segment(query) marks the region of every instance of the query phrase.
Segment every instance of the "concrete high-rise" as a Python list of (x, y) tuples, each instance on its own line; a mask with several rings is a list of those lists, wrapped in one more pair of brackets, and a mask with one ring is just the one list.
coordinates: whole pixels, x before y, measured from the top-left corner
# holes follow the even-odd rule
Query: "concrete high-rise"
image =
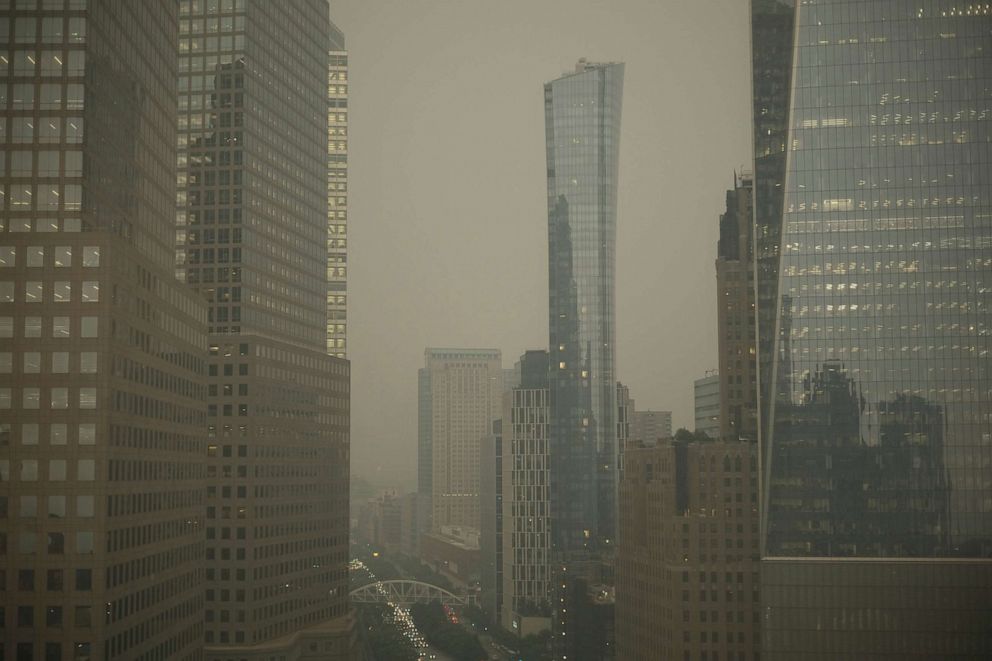
[(992, 181), (986, 174), (992, 155), (988, 100), (992, 71), (988, 64), (992, 11), (986, 6), (904, 1), (791, 3), (752, 2), (755, 119), (755, 217), (762, 478), (762, 565), (763, 659), (954, 659), (992, 657), (988, 596), (992, 591), (992, 471), (988, 458), (992, 426), (989, 313), (986, 291), (992, 233)]
[(327, 353), (342, 358), (347, 357), (347, 288), (348, 190), (348, 54), (346, 50), (344, 34), (332, 23), (330, 27), (330, 43), (327, 87), (328, 109), (327, 197), (328, 201), (327, 276)]
[(661, 439), (670, 439), (673, 433), (672, 426), (672, 411), (656, 411), (648, 410), (640, 411), (634, 408), (630, 423), (630, 441), (651, 445)]
[(179, 30), (179, 183), (177, 201), (179, 275), (208, 301), (209, 344), (207, 405), (206, 502), (205, 659), (213, 660), (269, 658), (273, 654), (301, 655), (305, 658), (338, 658), (348, 655), (349, 635), (347, 592), (349, 425), (349, 362), (328, 355), (328, 53), (332, 49), (327, 2), (273, 3), (254, 0), (207, 2), (181, 0)]
[(720, 234), (716, 264), (719, 397), (719, 429), (716, 436), (725, 440), (757, 440), (757, 385), (755, 337), (755, 312), (752, 186), (753, 178), (748, 174), (735, 175), (734, 189), (726, 191), (726, 212), (720, 216), (719, 226)]
[(203, 601), (206, 305), (173, 277), (173, 206), (176, 156), (177, 4), (69, 0), (60, 2), (3, 4), (0, 10), (0, 271), (0, 593), (0, 657), (8, 659), (202, 659)]
[[(549, 256), (549, 284), (550, 416), (549, 427), (551, 538), (558, 572), (564, 577), (557, 591), (584, 602), (585, 587), (595, 585), (612, 572), (601, 563), (609, 564), (615, 539), (620, 453), (617, 437), (617, 381), (615, 371), (615, 247), (619, 146), (624, 67), (623, 63), (594, 64), (582, 59), (572, 71), (544, 85), (546, 141)], [(589, 647), (579, 624), (601, 604), (586, 612), (576, 603), (555, 609), (556, 657), (602, 659), (608, 650)]]
[(754, 661), (759, 648), (758, 551), (758, 479), (757, 444), (744, 442), (668, 441), (646, 448), (627, 447), (621, 490), (620, 527), (617, 554), (616, 618), (617, 658), (632, 661), (663, 659), (727, 659)]
[(419, 373), (420, 428), (419, 451), (420, 494), (430, 503), (430, 527), (422, 529), (423, 533), (438, 532), (448, 526), (480, 530), (479, 470), (481, 442), (492, 433), (492, 422), (499, 418), (502, 393), (502, 377), (501, 352), (496, 349), (459, 349), (427, 348), (425, 352), (425, 366)]

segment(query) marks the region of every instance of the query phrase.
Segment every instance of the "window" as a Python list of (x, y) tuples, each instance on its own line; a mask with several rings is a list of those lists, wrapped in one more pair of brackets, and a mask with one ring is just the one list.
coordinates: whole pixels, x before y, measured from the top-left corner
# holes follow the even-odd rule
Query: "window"
[(53, 459), (49, 461), (49, 481), (65, 481), (67, 476), (66, 459)]
[(72, 262), (72, 246), (54, 246), (54, 265), (57, 267), (70, 267)]
[(96, 388), (89, 387), (85, 387), (79, 389), (79, 408), (84, 409), (95, 409), (97, 404), (96, 399)]
[(40, 267), (44, 266), (44, 247), (40, 246), (29, 246), (25, 248), (27, 266), (32, 267)]
[(100, 264), (100, 247), (89, 246), (87, 247), (83, 247), (83, 267), (98, 267)]
[(41, 365), (41, 356), (40, 352), (24, 352), (23, 357), (23, 373), (39, 373)]
[(48, 498), (48, 509), (47, 514), (49, 518), (64, 518), (66, 515), (66, 497), (63, 495), (50, 495)]
[(94, 516), (94, 496), (90, 495), (76, 496), (76, 516), (83, 518), (90, 518)]
[(38, 477), (38, 464), (37, 460), (31, 459), (26, 459), (20, 461), (20, 481), (37, 481)]
[(91, 459), (84, 459), (82, 460), (78, 460), (77, 465), (77, 479), (80, 481), (93, 481), (95, 478), (95, 461)]
[(82, 554), (89, 554), (94, 552), (94, 533), (87, 531), (76, 532), (76, 552)]
[(94, 338), (98, 336), (98, 318), (85, 316), (81, 318), (81, 337), (86, 338)]
[(46, 589), (49, 591), (62, 591), (64, 580), (63, 570), (59, 569), (52, 569), (47, 570), (46, 583)]
[(31, 495), (27, 496), (21, 496), (20, 499), (19, 516), (22, 518), (35, 518), (37, 515), (37, 496)]
[(82, 284), (82, 302), (95, 302), (99, 301), (99, 281), (84, 281)]
[(35, 316), (31, 316), (29, 317), (25, 317), (24, 322), (24, 337), (29, 338), (34, 338), (41, 337), (41, 317)]
[(68, 389), (69, 388), (58, 387), (50, 389), (50, 409), (66, 409), (69, 405), (68, 398), (69, 400)]
[(22, 408), (27, 409), (40, 409), (40, 389), (36, 387), (27, 387), (22, 390)]
[(52, 337), (57, 338), (68, 338), (70, 335), (70, 318), (66, 316), (57, 316), (53, 318)]
[(24, 301), (28, 303), (36, 303), (43, 302), (43, 297), (42, 282), (38, 281), (29, 281), (25, 283), (25, 296)]
[(67, 426), (63, 423), (52, 423), (50, 426), (50, 444), (54, 446), (62, 445), (66, 445), (67, 441)]
[(68, 373), (69, 357), (69, 352), (53, 352), (52, 357), (51, 370), (53, 374), (57, 374)]
[(97, 352), (82, 352), (80, 355), (80, 372), (86, 374), (97, 372)]
[(94, 445), (96, 441), (96, 426), (92, 423), (79, 424), (78, 433), (78, 441), (79, 445)]
[(75, 574), (75, 589), (79, 591), (88, 591), (92, 589), (92, 569), (76, 569)]
[(55, 281), (53, 284), (53, 299), (55, 303), (66, 302), (71, 302), (71, 283), (68, 281)]
[(36, 423), (26, 423), (21, 426), (21, 443), (24, 445), (37, 445), (39, 441), (39, 425)]
[(63, 533), (59, 532), (49, 532), (47, 535), (47, 553), (51, 555), (62, 555), (65, 551), (65, 538)]

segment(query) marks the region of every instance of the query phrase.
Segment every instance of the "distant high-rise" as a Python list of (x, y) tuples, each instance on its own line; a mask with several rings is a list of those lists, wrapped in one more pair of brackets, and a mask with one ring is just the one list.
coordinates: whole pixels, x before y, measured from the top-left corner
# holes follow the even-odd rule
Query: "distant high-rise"
[(637, 442), (649, 445), (653, 444), (660, 439), (668, 439), (672, 437), (672, 411), (654, 411), (650, 410), (640, 411), (635, 408), (630, 423), (630, 441)]
[(452, 349), (428, 348), (425, 352), (425, 367), (419, 371), (420, 427), (420, 494), (430, 502), (430, 527), (421, 529), (423, 533), (440, 531), (443, 525), (480, 530), (479, 478), (480, 448), (483, 438), (492, 433), (492, 422), (500, 417), (502, 382), (501, 352), (496, 349)]
[(327, 355), (328, 235), (328, 61), (330, 25), (327, 2), (272, 3), (259, 0), (216, 2), (181, 0), (179, 30), (179, 184), (177, 206), (180, 276), (209, 302), (208, 444), (202, 460), (206, 467), (206, 660), (257, 659), (314, 648), (326, 659), (348, 654), (347, 585), (349, 442), (349, 362)]
[(721, 392), (720, 376), (717, 370), (707, 372), (705, 376), (694, 381), (694, 403), (695, 431), (704, 433), (711, 438), (716, 439), (720, 433), (720, 412)]
[(755, 659), (759, 648), (757, 468), (757, 447), (756, 443), (668, 440), (646, 448), (627, 448), (621, 490), (620, 526), (617, 553), (616, 620), (617, 658), (626, 661), (652, 661), (656, 659)]
[(348, 58), (344, 34), (331, 22), (327, 88), (328, 106), (328, 148), (327, 197), (328, 201), (327, 272), (327, 353), (342, 358), (347, 356), (347, 278), (348, 174), (347, 160), (348, 148)]
[(175, 142), (178, 18), (177, 3), (67, 0), (62, 2), (2, 3), (0, 10), (0, 543), (0, 659), (202, 659), (204, 624), (203, 580), (205, 440), (206, 304), (173, 277)]
[(558, 570), (565, 577), (556, 589), (566, 601), (555, 611), (556, 657), (574, 659), (605, 659), (607, 634), (590, 637), (584, 624), (593, 620), (604, 622), (601, 611), (609, 606), (588, 600), (603, 576), (611, 575), (608, 565), (615, 540), (620, 454), (617, 435), (617, 381), (615, 371), (615, 248), (619, 147), (624, 67), (622, 63), (598, 64), (580, 60), (573, 71), (544, 85), (546, 138), (549, 257), (549, 286), (550, 414), (549, 429), (551, 537)]
[(992, 591), (992, 472), (988, 459), (992, 426), (991, 314), (986, 294), (992, 234), (992, 135), (989, 103), (992, 12), (987, 5), (955, 5), (941, 1), (852, 3), (839, 0), (791, 4), (752, 2), (756, 157), (755, 214), (762, 463), (762, 565), (763, 659), (954, 659), (992, 657), (988, 596)]
[(748, 174), (735, 175), (734, 189), (726, 191), (726, 212), (720, 216), (719, 226), (720, 234), (716, 263), (719, 396), (719, 430), (715, 436), (725, 440), (757, 440), (757, 385), (755, 339), (755, 317), (752, 186), (752, 177)]

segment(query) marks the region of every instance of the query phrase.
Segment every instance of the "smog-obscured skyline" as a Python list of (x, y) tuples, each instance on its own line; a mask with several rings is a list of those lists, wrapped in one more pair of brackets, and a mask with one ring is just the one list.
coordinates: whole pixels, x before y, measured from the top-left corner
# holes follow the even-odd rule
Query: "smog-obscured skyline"
[(617, 255), (617, 374), (642, 409), (671, 409), (676, 426), (692, 427), (692, 380), (717, 365), (714, 265), (718, 218), (734, 171), (749, 162), (748, 4), (726, 0), (673, 6), (646, 0), (614, 2), (375, 2), (335, 0), (331, 16), (347, 36), (350, 68), (349, 355), (352, 361), (352, 470), (379, 483), (413, 488), (416, 463), (416, 374), (427, 346), (500, 348), (507, 367), (527, 348), (547, 348), (547, 220), (542, 83), (572, 69), (577, 59), (626, 62), (621, 143)]

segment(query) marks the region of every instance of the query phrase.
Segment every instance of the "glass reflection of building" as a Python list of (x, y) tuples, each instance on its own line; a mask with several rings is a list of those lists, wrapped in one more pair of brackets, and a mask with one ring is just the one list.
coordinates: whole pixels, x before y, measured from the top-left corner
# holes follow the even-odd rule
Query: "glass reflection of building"
[[(616, 213), (619, 139), (624, 64), (595, 64), (580, 60), (574, 71), (545, 84), (549, 246), (550, 412), (549, 440), (553, 553), (582, 585), (592, 586), (601, 583), (603, 571), (595, 558), (604, 556), (615, 540), (618, 467), (614, 296)], [(569, 609), (559, 608), (555, 622), (558, 656), (570, 658), (603, 658), (601, 649), (581, 649), (582, 632), (575, 625), (584, 619), (578, 603)], [(592, 593), (592, 588), (577, 590), (573, 584), (563, 594)], [(590, 599), (585, 605), (590, 613), (603, 606)]]
[[(989, 658), (988, 594), (992, 593), (992, 411), (990, 361), (990, 319), (985, 282), (992, 266), (992, 129), (992, 8), (935, 1), (822, 2), (788, 7), (779, 2), (752, 2), (756, 162), (755, 211), (763, 481), (763, 659), (800, 659), (899, 655), (903, 658)], [(942, 590), (954, 590), (953, 603), (941, 598)]]

